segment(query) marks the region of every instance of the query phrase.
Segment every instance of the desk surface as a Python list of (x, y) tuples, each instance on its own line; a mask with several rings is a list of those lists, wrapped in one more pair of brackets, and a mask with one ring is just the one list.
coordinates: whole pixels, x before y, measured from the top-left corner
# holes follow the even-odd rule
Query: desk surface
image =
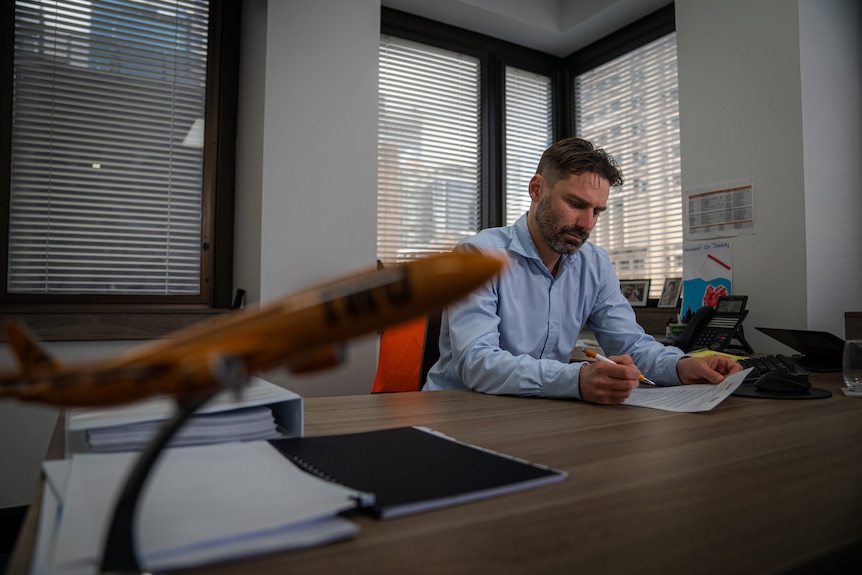
[[(862, 399), (844, 397), (839, 390), (840, 374), (811, 374), (813, 385), (834, 391), (830, 399), (797, 401), (730, 397), (709, 413), (681, 414), (628, 406), (598, 406), (572, 401), (489, 396), (470, 392), (422, 392), (305, 399), (305, 435), (361, 431), (405, 425), (425, 425), (467, 442), (567, 471), (570, 477), (563, 482), (515, 494), (388, 521), (359, 516), (360, 532), (355, 539), (318, 548), (208, 567), (205, 573), (406, 573), (536, 573), (585, 572), (644, 573), (814, 572), (859, 562), (862, 549)], [(38, 499), (31, 508), (7, 573), (26, 573), (36, 527)]]

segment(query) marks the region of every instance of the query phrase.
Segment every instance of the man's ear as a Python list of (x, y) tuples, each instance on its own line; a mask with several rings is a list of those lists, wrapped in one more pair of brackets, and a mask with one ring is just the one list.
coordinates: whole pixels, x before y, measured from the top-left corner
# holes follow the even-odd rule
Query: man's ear
[(533, 201), (537, 201), (541, 198), (542, 187), (544, 183), (544, 179), (540, 174), (535, 174), (530, 180), (528, 188), (530, 196)]

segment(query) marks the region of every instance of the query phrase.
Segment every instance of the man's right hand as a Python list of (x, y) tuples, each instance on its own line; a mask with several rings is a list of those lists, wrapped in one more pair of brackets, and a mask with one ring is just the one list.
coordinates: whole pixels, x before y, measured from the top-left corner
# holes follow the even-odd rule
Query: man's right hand
[(592, 403), (609, 405), (622, 403), (631, 395), (631, 391), (639, 386), (640, 373), (629, 355), (609, 357), (616, 363), (611, 363), (603, 361), (595, 361), (591, 363), (583, 363), (579, 373), (579, 389), (581, 399)]

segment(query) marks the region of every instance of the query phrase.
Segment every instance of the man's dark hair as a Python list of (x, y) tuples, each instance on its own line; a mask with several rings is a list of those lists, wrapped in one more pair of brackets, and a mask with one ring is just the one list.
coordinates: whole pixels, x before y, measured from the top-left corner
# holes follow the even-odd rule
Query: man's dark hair
[(559, 180), (572, 175), (579, 175), (587, 172), (596, 174), (608, 180), (611, 187), (617, 187), (622, 185), (624, 181), (623, 175), (620, 167), (614, 159), (601, 148), (597, 148), (589, 141), (578, 138), (568, 138), (556, 142), (544, 152), (537, 168), (537, 172), (552, 186)]

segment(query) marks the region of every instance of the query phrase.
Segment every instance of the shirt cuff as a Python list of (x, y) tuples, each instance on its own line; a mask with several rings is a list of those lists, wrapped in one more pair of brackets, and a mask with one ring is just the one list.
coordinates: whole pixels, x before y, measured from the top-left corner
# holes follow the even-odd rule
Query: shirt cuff
[(567, 364), (555, 361), (548, 361), (548, 366), (545, 372), (545, 379), (543, 387), (543, 396), (552, 398), (581, 399), (579, 388), (579, 375), (581, 367), (589, 362), (579, 362)]

